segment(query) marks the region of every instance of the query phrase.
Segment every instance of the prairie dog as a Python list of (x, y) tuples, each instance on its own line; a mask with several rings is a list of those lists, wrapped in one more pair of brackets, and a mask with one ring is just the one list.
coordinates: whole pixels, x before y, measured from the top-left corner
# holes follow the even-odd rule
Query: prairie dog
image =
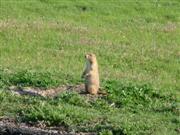
[(84, 71), (82, 75), (83, 78), (85, 78), (85, 89), (88, 93), (96, 95), (94, 94), (98, 94), (99, 86), (99, 78), (98, 65), (97, 60), (95, 54), (89, 53), (91, 54), (86, 54), (85, 56), (86, 62), (86, 66)]

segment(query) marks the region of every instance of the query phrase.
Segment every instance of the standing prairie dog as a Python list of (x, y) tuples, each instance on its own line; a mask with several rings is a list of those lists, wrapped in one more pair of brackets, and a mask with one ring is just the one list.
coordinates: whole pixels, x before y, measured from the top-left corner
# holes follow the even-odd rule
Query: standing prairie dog
[(82, 75), (83, 78), (85, 78), (85, 89), (88, 93), (96, 95), (97, 93), (98, 95), (99, 85), (99, 78), (98, 65), (97, 60), (95, 54), (89, 53), (91, 54), (86, 54), (85, 56), (86, 62), (86, 66), (84, 71)]

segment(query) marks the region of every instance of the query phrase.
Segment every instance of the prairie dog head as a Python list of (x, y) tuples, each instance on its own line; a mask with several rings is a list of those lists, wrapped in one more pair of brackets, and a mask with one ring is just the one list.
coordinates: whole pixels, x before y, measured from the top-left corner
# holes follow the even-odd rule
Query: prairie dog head
[(88, 62), (90, 62), (90, 64), (93, 64), (97, 63), (96, 56), (95, 54), (91, 53), (87, 54), (86, 53), (85, 57)]

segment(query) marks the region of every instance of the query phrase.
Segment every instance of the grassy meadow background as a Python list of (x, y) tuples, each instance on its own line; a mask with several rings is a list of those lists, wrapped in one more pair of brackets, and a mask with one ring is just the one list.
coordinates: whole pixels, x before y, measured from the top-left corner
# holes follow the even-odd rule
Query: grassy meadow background
[[(69, 131), (80, 132), (96, 132), (100, 134), (164, 134), (171, 135), (178, 134), (180, 127), (179, 113), (180, 85), (180, 6), (179, 0), (106, 0), (22, 0), (0, 0), (0, 117), (6, 116), (15, 118), (19, 121), (45, 121), (49, 126), (56, 125), (63, 125), (67, 127)], [(45, 88), (51, 88), (66, 84), (78, 84), (84, 81), (80, 78), (84, 65), (84, 55), (89, 52), (96, 53), (100, 70), (101, 86), (110, 94), (106, 97), (97, 99), (96, 101), (91, 101), (75, 93), (67, 93), (61, 94), (56, 100), (25, 96), (21, 97), (12, 94), (7, 91), (8, 87), (13, 85), (20, 86), (29, 86)], [(116, 105), (111, 106), (112, 102)]]

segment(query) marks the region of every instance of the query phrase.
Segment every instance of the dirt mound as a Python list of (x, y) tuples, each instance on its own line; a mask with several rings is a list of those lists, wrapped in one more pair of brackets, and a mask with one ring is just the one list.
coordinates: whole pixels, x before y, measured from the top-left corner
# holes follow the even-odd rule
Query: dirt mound
[(29, 87), (23, 87), (13, 86), (9, 87), (9, 90), (13, 93), (19, 95), (28, 95), (35, 96), (50, 97), (55, 97), (59, 94), (66, 91), (70, 92), (74, 92), (73, 91), (78, 93), (80, 94), (84, 94), (86, 93), (84, 89), (84, 84), (79, 84), (81, 85), (74, 85), (76, 86), (68, 85), (63, 85), (59, 87), (52, 89), (44, 89)]
[(101, 91), (100, 91), (98, 95), (93, 95), (89, 94), (85, 91), (85, 87), (84, 84), (80, 84), (78, 85), (63, 85), (56, 88), (47, 89), (43, 89), (30, 87), (23, 87), (13, 86), (9, 87), (9, 89), (13, 94), (20, 95), (28, 95), (35, 96), (48, 97), (53, 98), (57, 97), (60, 93), (67, 92), (76, 92), (91, 99), (93, 99), (107, 95), (107, 93), (105, 93)]

